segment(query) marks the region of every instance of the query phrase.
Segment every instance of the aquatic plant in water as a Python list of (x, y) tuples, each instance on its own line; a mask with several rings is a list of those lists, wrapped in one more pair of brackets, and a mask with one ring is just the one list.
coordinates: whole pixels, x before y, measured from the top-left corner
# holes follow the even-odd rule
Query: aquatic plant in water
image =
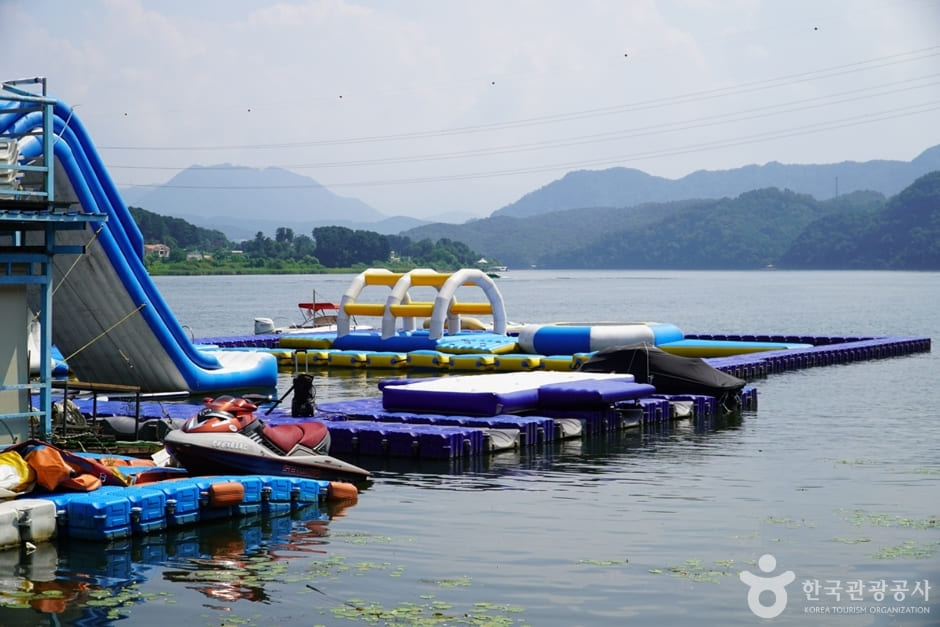
[(895, 546), (882, 548), (873, 554), (871, 558), (884, 560), (893, 559), (927, 559), (933, 557), (940, 546), (940, 542), (917, 543), (913, 541), (905, 541), (900, 544)]
[(846, 518), (853, 526), (860, 526), (864, 524), (877, 527), (898, 527), (923, 529), (936, 528), (940, 525), (940, 517), (934, 516), (924, 519), (920, 519), (908, 518), (896, 515), (884, 513), (874, 513), (859, 509), (852, 510), (840, 509), (839, 514)]
[(497, 627), (525, 624), (508, 615), (524, 612), (521, 607), (484, 602), (474, 603), (471, 609), (463, 613), (455, 612), (453, 604), (440, 601), (433, 601), (422, 603), (403, 602), (392, 608), (387, 608), (375, 603), (366, 603), (361, 600), (351, 600), (331, 609), (333, 617), (359, 622), (423, 626), (462, 625)]
[[(308, 583), (306, 587), (334, 603), (328, 610), (334, 618), (377, 624), (394, 624), (428, 626), (444, 625), (505, 626), (520, 624), (507, 615), (524, 612), (523, 608), (486, 602), (476, 602), (465, 612), (454, 611), (454, 604), (435, 599), (433, 594), (419, 594), (420, 602), (404, 601), (393, 607), (386, 607), (378, 603), (358, 598), (343, 600), (332, 595), (318, 587)], [(332, 556), (324, 560), (318, 560), (305, 571), (310, 576), (337, 582), (340, 573), (364, 574), (368, 572), (388, 572), (390, 577), (400, 577), (404, 575), (405, 567), (362, 562), (350, 565), (344, 556)], [(419, 582), (445, 589), (472, 586), (472, 578), (465, 576), (429, 579), (424, 577)], [(367, 536), (356, 536), (357, 540), (368, 541)]]
[(735, 573), (728, 570), (734, 565), (734, 560), (718, 560), (713, 563), (722, 570), (706, 568), (705, 564), (701, 559), (687, 559), (683, 564), (670, 566), (663, 569), (655, 568), (648, 571), (653, 574), (663, 574), (668, 573), (674, 576), (686, 578), (698, 582), (719, 583), (721, 577), (733, 576)]
[(595, 559), (586, 558), (581, 560), (577, 563), (584, 564), (588, 564), (598, 566), (625, 566), (629, 563), (628, 559), (619, 560)]

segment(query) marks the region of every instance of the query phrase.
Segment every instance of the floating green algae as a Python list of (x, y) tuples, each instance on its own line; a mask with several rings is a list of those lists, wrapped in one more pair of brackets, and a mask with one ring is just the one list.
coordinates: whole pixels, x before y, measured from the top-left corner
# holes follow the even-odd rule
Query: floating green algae
[(837, 537), (833, 538), (834, 543), (835, 542), (852, 545), (853, 544), (866, 543), (871, 542), (871, 539), (866, 537), (858, 538), (850, 538)]
[(447, 625), (461, 625), (495, 627), (525, 625), (509, 615), (525, 612), (523, 608), (486, 602), (474, 603), (469, 611), (461, 613), (455, 610), (452, 604), (439, 601), (424, 603), (403, 602), (388, 608), (375, 603), (367, 603), (358, 599), (354, 599), (331, 609), (333, 617), (352, 621), (386, 625), (411, 625), (427, 627)]
[(804, 518), (798, 521), (789, 517), (768, 516), (761, 522), (768, 525), (783, 525), (790, 529), (809, 528), (816, 528), (816, 523), (808, 523)]
[[(390, 536), (381, 536), (356, 532), (342, 532), (330, 535), (331, 541), (351, 544), (361, 545), (378, 543), (379, 544), (388, 544), (398, 541)], [(413, 537), (404, 540), (408, 542), (414, 541)]]
[(390, 577), (401, 577), (404, 573), (404, 566), (394, 566), (387, 562), (371, 562), (365, 561), (350, 563), (343, 556), (332, 556), (324, 560), (319, 560), (311, 563), (305, 570), (306, 579), (318, 578), (323, 579), (336, 580), (340, 574), (350, 574), (359, 576), (374, 572), (388, 571)]
[(734, 560), (719, 560), (713, 563), (721, 569), (707, 568), (704, 562), (699, 559), (689, 559), (679, 565), (675, 565), (662, 568), (648, 569), (651, 574), (663, 574), (668, 573), (674, 576), (686, 578), (698, 582), (719, 583), (722, 577), (732, 576), (734, 573), (727, 570), (734, 564)]
[(903, 472), (915, 474), (921, 474), (931, 476), (940, 476), (940, 468), (916, 467), (917, 468), (905, 469), (898, 472)]
[(326, 559), (314, 561), (306, 570), (307, 573), (315, 577), (326, 578), (333, 578), (337, 575), (350, 570), (353, 567), (346, 563), (345, 557), (333, 555)]
[(863, 458), (859, 459), (840, 459), (836, 460), (835, 464), (858, 466), (880, 465), (883, 463), (878, 461), (867, 458)]
[(882, 548), (871, 555), (875, 559), (889, 560), (890, 559), (927, 559), (933, 557), (940, 546), (940, 542), (917, 543), (913, 541), (905, 541), (898, 545)]
[(89, 598), (83, 605), (89, 607), (105, 608), (107, 619), (114, 621), (124, 619), (128, 617), (133, 606), (142, 601), (157, 595), (143, 595), (136, 584), (132, 584), (126, 587), (118, 589), (101, 589), (93, 590), (88, 593)]
[(756, 531), (749, 534), (743, 535), (734, 535), (730, 538), (736, 540), (751, 539), (756, 539), (760, 538), (760, 531)]
[(198, 559), (189, 560), (186, 564), (192, 568), (176, 570), (168, 570), (163, 574), (167, 580), (176, 582), (207, 583), (217, 583), (223, 585), (238, 585), (246, 588), (259, 589), (269, 582), (280, 582), (284, 583), (304, 581), (305, 577), (289, 576), (288, 566), (283, 562), (270, 560), (263, 556), (253, 556), (240, 561), (217, 561)]
[[(483, 601), (474, 603), (464, 611), (459, 611), (454, 603), (437, 599), (434, 594), (426, 593), (417, 595), (418, 601), (401, 601), (396, 606), (387, 607), (377, 602), (360, 598), (340, 599), (317, 587), (307, 583), (307, 588), (334, 602), (327, 611), (322, 607), (317, 609), (328, 612), (335, 618), (371, 624), (432, 626), (445, 625), (499, 626), (525, 625), (508, 615), (525, 612), (523, 608)], [(404, 575), (404, 567), (391, 567), (387, 564), (372, 564), (362, 563), (351, 565), (341, 556), (322, 561), (307, 571), (322, 577), (333, 579), (337, 573), (363, 569), (387, 571), (392, 578)], [(458, 577), (421, 578), (420, 583), (443, 589), (450, 589), (472, 586), (472, 579), (466, 575)]]
[[(70, 599), (69, 605), (103, 608), (110, 619), (115, 620), (126, 618), (133, 607), (143, 602), (161, 600), (165, 603), (176, 603), (172, 598), (167, 598), (170, 593), (145, 593), (140, 590), (137, 583), (132, 583), (123, 588), (115, 589), (92, 589), (85, 592), (86, 599), (82, 600)], [(34, 607), (35, 603), (45, 600), (65, 599), (68, 595), (61, 589), (33, 590), (29, 582), (25, 582), (22, 590), (5, 590), (0, 593), (0, 607), (10, 609), (28, 609)]]
[(611, 567), (616, 566), (624, 566), (628, 565), (629, 561), (628, 559), (616, 560), (606, 560), (586, 558), (578, 561), (579, 564), (585, 564), (597, 566)]
[(897, 527), (906, 528), (927, 529), (940, 527), (940, 518), (933, 516), (923, 519), (910, 518), (886, 513), (875, 513), (860, 509), (851, 510), (839, 509), (838, 513), (854, 526), (861, 526), (866, 524), (875, 527)]
[(430, 583), (442, 588), (447, 588), (466, 587), (471, 585), (471, 579), (465, 576), (464, 577), (436, 579), (422, 579), (422, 583)]
[(30, 602), (34, 597), (30, 592), (16, 592), (4, 591), (0, 596), (0, 607), (12, 609), (28, 609), (31, 607)]

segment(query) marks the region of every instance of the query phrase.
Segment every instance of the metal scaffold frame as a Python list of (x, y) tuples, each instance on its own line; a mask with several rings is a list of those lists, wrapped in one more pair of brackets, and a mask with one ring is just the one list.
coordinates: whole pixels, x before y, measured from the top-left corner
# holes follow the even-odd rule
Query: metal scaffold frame
[[(9, 163), (0, 163), (0, 174), (4, 183), (0, 186), (0, 286), (39, 286), (39, 361), (38, 378), (30, 378), (27, 367), (26, 381), (0, 381), (0, 392), (26, 390), (28, 400), (26, 410), (12, 413), (0, 413), (0, 419), (8, 428), (0, 431), (0, 437), (6, 432), (15, 440), (19, 437), (10, 429), (7, 421), (24, 418), (32, 425), (38, 425), (38, 437), (46, 437), (52, 431), (52, 341), (53, 259), (56, 254), (83, 254), (84, 246), (56, 246), (56, 231), (84, 229), (88, 223), (105, 221), (105, 216), (84, 214), (69, 203), (56, 202), (54, 176), (56, 138), (53, 132), (53, 110), (56, 100), (46, 95), (46, 79), (37, 77), (4, 81), (0, 90), (0, 113), (6, 120), (37, 112), (42, 114), (42, 158), (29, 163), (22, 163), (16, 157)], [(15, 153), (16, 143), (34, 133), (18, 133), (0, 123), (0, 140)], [(22, 185), (20, 176), (36, 173), (41, 182), (37, 185)], [(30, 396), (35, 389), (39, 389), (39, 409), (33, 409)], [(26, 234), (41, 232), (42, 244), (35, 244), (36, 237)], [(23, 334), (29, 334), (29, 324), (23, 327)], [(24, 89), (21, 85), (31, 86), (34, 91)]]

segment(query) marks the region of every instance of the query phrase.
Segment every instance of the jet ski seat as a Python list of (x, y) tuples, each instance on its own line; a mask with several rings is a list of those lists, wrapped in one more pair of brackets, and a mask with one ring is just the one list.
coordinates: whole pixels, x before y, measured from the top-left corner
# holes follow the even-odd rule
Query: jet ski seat
[(265, 438), (285, 453), (288, 453), (298, 445), (304, 446), (312, 451), (326, 453), (323, 449), (325, 442), (328, 447), (328, 427), (321, 422), (308, 421), (292, 424), (272, 425), (265, 425), (262, 432)]

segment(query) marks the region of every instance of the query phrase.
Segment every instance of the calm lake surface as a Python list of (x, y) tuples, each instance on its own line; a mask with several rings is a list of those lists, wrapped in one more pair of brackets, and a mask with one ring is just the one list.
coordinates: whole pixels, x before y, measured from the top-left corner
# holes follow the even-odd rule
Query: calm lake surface
[[(0, 609), (0, 625), (270, 625), (421, 624), (432, 625), (940, 625), (940, 352), (797, 371), (751, 382), (759, 389), (757, 411), (701, 425), (682, 421), (656, 433), (625, 432), (457, 464), (355, 460), (377, 475), (353, 507), (334, 512), (244, 524), (232, 522), (115, 546), (88, 544), (48, 549), (25, 570), (15, 560), (0, 573), (5, 591), (15, 586), (64, 590), (64, 613)], [(511, 271), (496, 279), (511, 321), (656, 321), (674, 323), (686, 333), (758, 333), (940, 337), (940, 273), (825, 272)], [(278, 325), (299, 322), (298, 301), (339, 300), (352, 275), (244, 277), (160, 277), (155, 280), (171, 308), (196, 337), (251, 334), (255, 316), (272, 317)], [(748, 587), (738, 576), (743, 571), (770, 578), (792, 570), (785, 609), (774, 619), (761, 619), (748, 608)], [(317, 377), (317, 402), (377, 395), (377, 375), (346, 371)], [(760, 606), (771, 607), (775, 596), (767, 590), (756, 598)], [(278, 393), (291, 384), (285, 373)]]

